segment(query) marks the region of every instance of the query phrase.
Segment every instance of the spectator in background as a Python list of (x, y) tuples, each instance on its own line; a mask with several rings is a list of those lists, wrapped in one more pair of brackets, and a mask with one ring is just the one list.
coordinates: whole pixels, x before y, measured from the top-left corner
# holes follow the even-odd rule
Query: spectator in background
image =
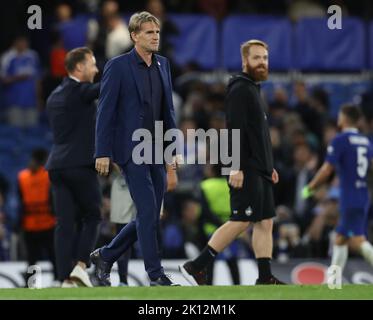
[(276, 217), (274, 221), (274, 248), (275, 254), (279, 262), (287, 262), (289, 258), (294, 257), (298, 257), (302, 249), (299, 248), (300, 242), (300, 231), (299, 227), (295, 221), (293, 215), (292, 210), (288, 207), (284, 205), (279, 205), (276, 209)]
[(122, 18), (121, 18), (117, 1), (111, 0), (107, 0), (102, 3), (100, 15), (97, 20), (95, 19), (90, 19), (88, 23), (88, 45), (95, 53), (99, 69), (102, 69), (107, 60), (128, 50), (132, 45), (127, 25)]
[(329, 250), (333, 244), (333, 240), (332, 236), (334, 228), (337, 227), (339, 215), (339, 197), (340, 195), (339, 188), (334, 181), (334, 183), (328, 191), (325, 190), (324, 195), (320, 197), (313, 211), (314, 217), (310, 225), (305, 234), (304, 239), (307, 239), (309, 251), (308, 255), (313, 257), (328, 258), (329, 254)]
[(107, 22), (109, 17), (115, 14), (119, 14), (119, 7), (117, 2), (113, 0), (108, 0), (103, 2), (101, 8), (100, 13), (97, 19), (91, 18), (88, 22), (87, 37), (88, 41), (88, 45), (95, 53), (97, 60), (104, 59), (105, 57), (105, 51), (107, 28)]
[[(111, 188), (111, 196), (110, 201), (111, 205), (110, 216), (110, 221), (115, 224), (116, 235), (131, 221), (135, 220), (137, 212), (135, 205), (132, 199), (125, 179), (122, 175), (119, 168), (119, 170), (113, 172), (113, 180)], [(117, 261), (118, 266), (119, 282), (119, 286), (128, 286), (128, 265), (130, 257), (131, 257), (132, 249), (131, 247), (126, 251), (122, 255)]]
[(288, 192), (293, 195), (293, 203), (292, 207), (294, 208), (296, 220), (301, 227), (302, 233), (308, 226), (312, 220), (312, 216), (310, 211), (312, 206), (312, 201), (308, 199), (304, 199), (302, 196), (302, 190), (307, 184), (311, 179), (317, 168), (317, 157), (308, 144), (302, 144), (295, 146), (293, 155), (294, 159), (294, 169), (292, 181), (289, 186)]
[(318, 122), (320, 118), (317, 112), (312, 108), (310, 98), (306, 86), (304, 82), (299, 81), (294, 84), (294, 93), (296, 101), (294, 106), (294, 110), (300, 115), (302, 121), (307, 128), (311, 131), (315, 133), (316, 130), (315, 126), (319, 127)]
[(285, 204), (289, 205), (292, 200), (290, 200), (288, 188), (288, 184), (292, 177), (293, 171), (291, 166), (292, 160), (291, 156), (292, 152), (292, 147), (288, 144), (284, 143), (282, 133), (278, 127), (273, 127), (270, 127), (271, 142), (273, 147), (274, 165), (277, 169), (282, 178), (278, 184), (274, 185), (274, 193), (275, 203)]
[(56, 15), (57, 21), (54, 27), (54, 31), (60, 33), (62, 37), (63, 41), (63, 45), (66, 50), (71, 50), (77, 47), (80, 47), (86, 45), (87, 39), (87, 25), (88, 21), (86, 17), (82, 16), (77, 16), (73, 18), (72, 14), (72, 10), (69, 4), (64, 3), (57, 6), (56, 11)]
[(294, 90), (296, 101), (294, 108), (296, 112), (300, 115), (302, 120), (305, 125), (317, 138), (320, 143), (322, 140), (322, 133), (323, 127), (328, 117), (328, 108), (329, 102), (327, 93), (323, 89), (319, 88), (314, 88), (312, 91), (311, 96), (308, 94), (306, 86), (304, 82), (296, 82), (294, 85)]
[[(95, 247), (99, 247), (104, 245), (110, 242), (115, 235), (115, 228), (114, 224), (110, 221), (111, 211), (111, 197), (110, 199), (111, 185), (112, 181), (109, 179), (101, 179), (99, 178), (102, 194), (101, 218), (99, 226), (98, 237)], [(98, 281), (96, 284), (98, 285)]]
[[(201, 217), (203, 226), (203, 230), (208, 240), (216, 230), (227, 221), (228, 221), (231, 213), (229, 188), (225, 177), (221, 176), (221, 165), (211, 165), (208, 166), (210, 173), (208, 178), (201, 182), (200, 186), (201, 190)], [(238, 265), (238, 255), (237, 257), (239, 243), (239, 239), (236, 239), (216, 257), (217, 259), (226, 261), (231, 274), (233, 285), (240, 285), (240, 275)], [(211, 286), (213, 282), (214, 266), (215, 261), (207, 266), (207, 284)]]
[(188, 118), (193, 118), (197, 127), (206, 130), (208, 129), (209, 115), (205, 107), (207, 100), (206, 96), (209, 91), (209, 87), (201, 81), (194, 81), (190, 86), (189, 91), (186, 97), (184, 106), (182, 112), (183, 117)]
[(161, 221), (162, 227), (162, 257), (168, 259), (182, 259), (189, 258), (199, 253), (203, 246), (206, 240), (204, 236), (200, 218), (200, 207), (198, 202), (194, 197), (189, 195), (189, 196), (180, 201), (179, 200), (180, 207), (178, 216), (172, 216), (168, 210), (165, 210), (164, 215)]
[(190, 258), (202, 250), (207, 240), (205, 235), (203, 231), (203, 223), (201, 219), (201, 208), (200, 203), (193, 197), (191, 197), (183, 201), (181, 211), (181, 217), (182, 227), (184, 242), (184, 246), (186, 257)]
[(169, 19), (166, 14), (164, 5), (161, 0), (148, 0), (145, 6), (146, 8), (145, 10), (149, 12), (158, 18), (161, 24), (162, 33), (162, 37), (160, 39), (160, 44), (159, 51), (161, 55), (165, 56), (169, 59), (170, 63), (171, 70), (171, 74), (174, 78), (180, 75), (180, 70), (175, 64), (173, 60), (174, 51), (173, 50), (173, 46), (169, 38), (179, 35), (179, 30), (175, 24)]
[(65, 58), (67, 54), (67, 52), (63, 45), (63, 40), (60, 34), (56, 33), (53, 38), (52, 41), (52, 49), (50, 55), (50, 70), (51, 76), (56, 80), (54, 81), (59, 81), (64, 77), (68, 74), (67, 73), (64, 64)]
[(325, 156), (326, 151), (327, 147), (335, 137), (338, 133), (338, 127), (335, 121), (334, 120), (330, 120), (328, 121), (327, 121), (323, 128), (323, 139), (321, 149), (319, 155), (320, 153), (320, 159), (324, 158)]
[(29, 48), (29, 40), (23, 35), (15, 38), (12, 46), (9, 50), (5, 52), (1, 58), (1, 78), (4, 90), (5, 99), (5, 103), (7, 110), (7, 120), (10, 125), (21, 127), (28, 127), (35, 126), (38, 122), (38, 108), (41, 104), (40, 66), (38, 54)]
[(45, 100), (54, 89), (59, 85), (62, 80), (67, 74), (64, 64), (65, 59), (67, 52), (63, 44), (63, 40), (61, 36), (58, 32), (53, 32), (51, 35), (52, 46), (49, 57), (49, 74), (45, 78), (43, 82), (43, 86), (44, 90), (43, 91)]
[(284, 116), (288, 111), (289, 108), (289, 104), (288, 95), (285, 89), (281, 87), (276, 87), (274, 93), (274, 97), (273, 101), (269, 104), (269, 123), (272, 125), (280, 125), (282, 120)]
[(106, 40), (105, 56), (107, 60), (124, 53), (129, 50), (132, 46), (132, 42), (129, 33), (128, 28), (126, 24), (119, 14), (114, 14), (108, 17), (107, 25), (108, 29)]
[[(54, 249), (54, 236), (55, 218), (52, 211), (50, 183), (47, 172), (44, 167), (47, 156), (47, 152), (42, 149), (35, 149), (32, 153), (30, 162), (28, 168), (21, 171), (18, 175), (18, 186), (20, 198), (21, 210), (20, 215), (21, 229), (23, 233), (27, 254), (28, 267), (34, 265), (40, 260), (46, 258), (52, 263), (55, 279), (57, 279)], [(26, 287), (28, 278), (32, 274), (26, 273)]]
[(195, 132), (197, 128), (196, 122), (190, 118), (184, 118), (180, 123), (180, 128), (183, 134), (184, 140), (184, 164), (179, 165), (179, 184), (177, 188), (177, 193), (182, 193), (193, 194), (200, 181), (202, 180), (204, 175), (203, 170), (204, 165), (200, 163), (201, 159), (206, 159), (206, 146), (205, 142), (198, 140), (195, 143), (196, 136)]
[(71, 21), (72, 15), (72, 10), (70, 6), (66, 3), (61, 3), (63, 4), (59, 4), (56, 8), (56, 16), (60, 24), (61, 23), (66, 23)]

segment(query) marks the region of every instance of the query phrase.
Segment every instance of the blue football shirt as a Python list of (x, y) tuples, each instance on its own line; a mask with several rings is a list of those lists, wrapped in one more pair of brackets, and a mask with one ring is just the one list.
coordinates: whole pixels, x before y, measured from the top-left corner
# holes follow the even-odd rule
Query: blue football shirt
[(352, 128), (344, 131), (336, 136), (328, 147), (327, 152), (326, 161), (335, 167), (340, 180), (340, 206), (343, 211), (354, 208), (366, 208), (369, 201), (367, 182), (367, 175), (370, 162), (373, 157), (373, 149), (372, 145), (367, 137)]
[(11, 49), (2, 56), (1, 63), (1, 70), (2, 76), (13, 76), (26, 74), (30, 76), (26, 79), (4, 86), (5, 106), (16, 106), (28, 108), (29, 107), (37, 107), (36, 81), (40, 78), (40, 68), (39, 59), (37, 53), (32, 50), (28, 50), (21, 54), (17, 54), (15, 50)]

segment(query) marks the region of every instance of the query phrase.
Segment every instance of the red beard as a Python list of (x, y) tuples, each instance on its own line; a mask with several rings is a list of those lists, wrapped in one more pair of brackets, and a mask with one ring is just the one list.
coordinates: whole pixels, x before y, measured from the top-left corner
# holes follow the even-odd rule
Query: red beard
[(253, 69), (249, 67), (248, 73), (253, 80), (256, 81), (263, 81), (267, 80), (268, 76), (268, 70), (266, 67), (262, 66), (259, 66)]

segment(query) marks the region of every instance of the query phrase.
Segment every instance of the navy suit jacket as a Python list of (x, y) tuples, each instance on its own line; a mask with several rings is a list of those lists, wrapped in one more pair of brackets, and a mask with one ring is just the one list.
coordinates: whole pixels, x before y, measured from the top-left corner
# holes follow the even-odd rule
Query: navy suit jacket
[[(140, 142), (132, 140), (132, 136), (135, 130), (143, 127), (144, 112), (143, 93), (140, 75), (136, 72), (137, 64), (135, 48), (128, 53), (119, 56), (109, 60), (105, 66), (101, 84), (96, 127), (96, 143), (95, 158), (105, 157), (109, 157), (115, 162), (119, 164), (125, 164), (131, 157), (133, 148)], [(176, 128), (174, 110), (172, 99), (172, 87), (169, 62), (166, 58), (159, 55), (155, 55), (157, 66), (159, 69), (162, 81), (164, 93), (164, 104), (162, 107), (163, 113), (164, 133), (169, 129)]]
[(100, 83), (93, 84), (88, 82), (78, 82), (70, 78), (65, 78), (61, 84), (51, 93), (47, 100), (47, 112), (53, 135), (53, 144), (46, 166), (47, 170), (86, 166), (90, 166), (94, 164), (95, 126), (97, 108), (93, 100), (98, 99)]

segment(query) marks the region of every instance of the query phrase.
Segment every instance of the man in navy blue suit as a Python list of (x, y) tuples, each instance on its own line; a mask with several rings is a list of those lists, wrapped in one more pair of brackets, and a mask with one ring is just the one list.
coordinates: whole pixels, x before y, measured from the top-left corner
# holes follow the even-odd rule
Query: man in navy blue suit
[[(100, 212), (101, 194), (97, 174), (94, 163), (95, 129), (96, 107), (95, 101), (99, 94), (99, 83), (93, 84), (94, 78), (98, 71), (93, 53), (89, 48), (83, 47), (69, 51), (65, 60), (65, 65), (68, 75), (58, 87), (52, 92), (47, 101), (47, 112), (53, 135), (53, 146), (46, 165), (52, 185), (53, 198), (57, 221), (55, 232), (56, 262), (59, 280), (63, 282), (63, 287), (72, 287), (82, 283), (84, 286), (93, 287), (88, 275), (85, 270), (89, 261), (89, 254), (94, 248), (98, 234), (98, 225), (100, 221)], [(77, 225), (81, 226), (79, 235), (75, 233)], [(73, 261), (78, 262), (73, 269)], [(74, 243), (77, 238), (78, 242)]]
[[(110, 163), (114, 162), (120, 166), (128, 184), (131, 196), (137, 208), (137, 215), (136, 220), (130, 223), (114, 238), (110, 244), (94, 251), (91, 255), (91, 260), (96, 266), (96, 275), (101, 285), (110, 286), (110, 271), (113, 263), (138, 239), (140, 245), (151, 286), (168, 286), (175, 285), (165, 273), (161, 265), (157, 236), (161, 206), (166, 187), (166, 170), (164, 162), (155, 164), (154, 158), (140, 165), (133, 156), (134, 147), (140, 143), (133, 138), (134, 132), (138, 129), (147, 129), (152, 138), (146, 142), (153, 152), (163, 152), (163, 137), (159, 140), (155, 134), (155, 121), (163, 121), (163, 131), (176, 128), (172, 98), (172, 88), (169, 63), (166, 58), (155, 54), (159, 46), (160, 24), (157, 18), (147, 12), (133, 14), (130, 20), (129, 27), (131, 38), (134, 43), (134, 49), (128, 53), (111, 59), (105, 67), (101, 84), (96, 131), (96, 169), (100, 174), (105, 175), (109, 174)], [(165, 165), (175, 170), (177, 165), (175, 159)]]

